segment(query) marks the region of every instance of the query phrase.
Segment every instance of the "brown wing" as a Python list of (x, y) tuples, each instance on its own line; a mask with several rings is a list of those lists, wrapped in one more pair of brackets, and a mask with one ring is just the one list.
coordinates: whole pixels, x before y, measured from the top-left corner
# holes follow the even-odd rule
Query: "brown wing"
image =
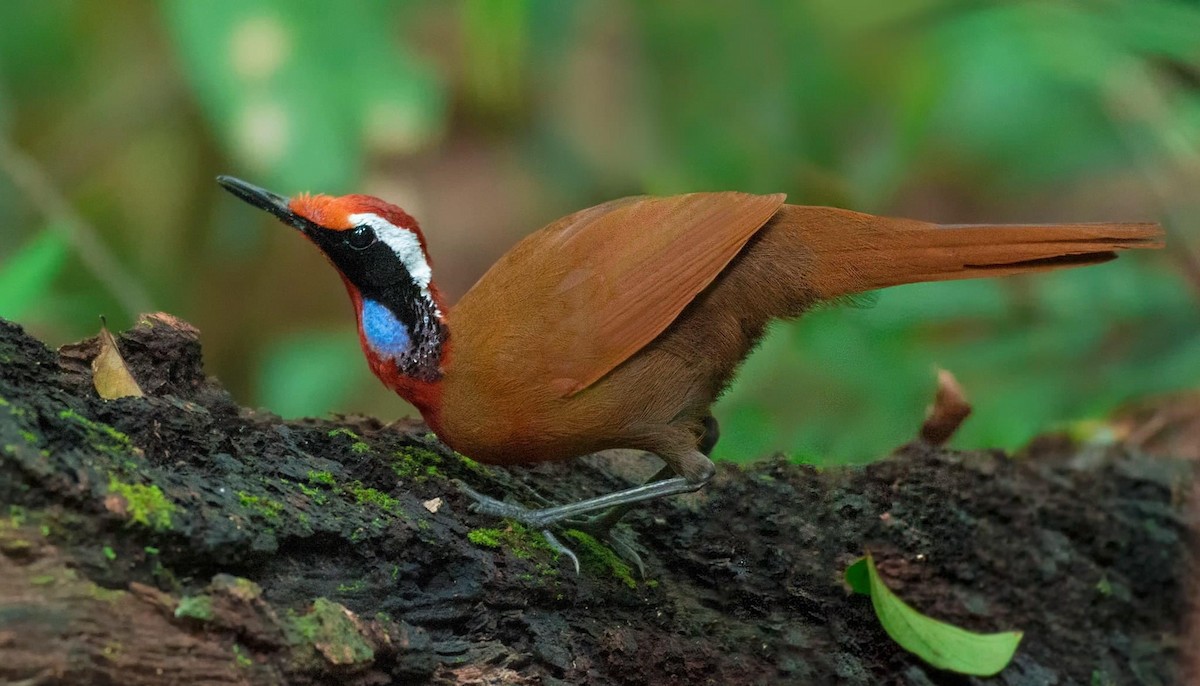
[(525, 238), (499, 260), (460, 301), (450, 314), (451, 364), (469, 367), (475, 374), (490, 374), (489, 385), (516, 393), (531, 386), (552, 389), (558, 396), (570, 396), (588, 387), (659, 335), (714, 278), (782, 205), (784, 194), (763, 196), (728, 192), (692, 194), (662, 198), (624, 198), (572, 214)]

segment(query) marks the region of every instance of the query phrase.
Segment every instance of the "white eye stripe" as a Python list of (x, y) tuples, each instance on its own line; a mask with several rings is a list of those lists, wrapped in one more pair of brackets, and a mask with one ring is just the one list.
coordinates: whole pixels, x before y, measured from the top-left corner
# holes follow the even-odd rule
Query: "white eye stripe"
[[(433, 301), (429, 288), (432, 275), (431, 270), (417, 235), (413, 231), (394, 225), (385, 219), (373, 213), (361, 213), (348, 216), (348, 220), (353, 226), (366, 225), (374, 230), (378, 239), (390, 247), (407, 270), (426, 297)], [(434, 311), (441, 316), (435, 302)]]
[(409, 230), (395, 226), (382, 217), (372, 213), (362, 213), (348, 216), (348, 220), (353, 226), (363, 225), (370, 226), (380, 240), (389, 246), (404, 265), (415, 281), (423, 290), (427, 288), (431, 278), (431, 270), (416, 234)]

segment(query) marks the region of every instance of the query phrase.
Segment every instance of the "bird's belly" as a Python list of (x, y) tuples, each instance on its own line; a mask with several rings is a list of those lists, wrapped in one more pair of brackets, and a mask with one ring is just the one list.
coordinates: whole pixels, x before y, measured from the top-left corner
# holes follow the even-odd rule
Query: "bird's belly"
[(623, 442), (622, 429), (629, 419), (629, 410), (607, 399), (603, 383), (571, 397), (563, 397), (552, 389), (504, 384), (504, 388), (517, 393), (489, 392), (487, 385), (465, 392), (448, 382), (440, 416), (426, 420), (442, 440), (457, 451), (477, 461), (492, 464), (514, 464), (568, 459), (613, 447), (635, 447)]
[(559, 431), (550, 432), (528, 425), (507, 423), (502, 427), (494, 427), (491, 432), (482, 433), (477, 425), (464, 432), (444, 425), (441, 431), (434, 430), (444, 442), (458, 452), (477, 461), (489, 464), (515, 464), (562, 460), (600, 450), (593, 436)]
[(697, 373), (698, 365), (662, 351), (648, 350), (632, 358), (593, 385), (575, 395), (564, 397), (558, 389), (508, 383), (496, 386), (516, 393), (489, 392), (487, 386), (463, 394), (455, 383), (447, 383), (440, 426), (433, 429), (451, 447), (474, 460), (492, 464), (513, 464), (561, 460), (614, 448), (655, 450), (659, 436), (675, 427), (698, 427), (713, 399), (709, 389), (688, 376)]

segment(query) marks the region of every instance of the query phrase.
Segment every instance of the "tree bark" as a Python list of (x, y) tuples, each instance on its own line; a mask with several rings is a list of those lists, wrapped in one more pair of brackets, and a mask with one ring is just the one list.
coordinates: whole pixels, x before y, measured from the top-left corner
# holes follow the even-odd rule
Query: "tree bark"
[[(1196, 522), (1193, 492), (1198, 454), (1159, 456), (1121, 444), (1078, 446), (1061, 439), (1040, 439), (1019, 455), (942, 450), (915, 443), (868, 467), (818, 470), (774, 458), (743, 468), (723, 463), (715, 480), (699, 494), (644, 506), (627, 518), (647, 569), (642, 580), (600, 543), (566, 534), (584, 564), (579, 575), (535, 533), (471, 513), (453, 478), (494, 495), (565, 500), (630, 485), (655, 469), (642, 455), (609, 455), (508, 470), (480, 466), (450, 451), (416, 422), (388, 425), (366, 418), (290, 421), (237, 406), (215, 381), (204, 377), (196, 330), (166, 315), (150, 315), (117, 340), (146, 397), (103, 401), (95, 394), (88, 366), (97, 349), (94, 338), (54, 353), (10, 323), (0, 327), (0, 682), (28, 684), (318, 683), (555, 684), (831, 684), (1185, 684), (1185, 658), (1198, 642), (1188, 631)], [(893, 591), (925, 613), (976, 630), (1024, 630), (1015, 662), (992, 680), (968, 679), (929, 668), (891, 642), (876, 620), (868, 599), (848, 593), (840, 575), (865, 550), (871, 551)]]

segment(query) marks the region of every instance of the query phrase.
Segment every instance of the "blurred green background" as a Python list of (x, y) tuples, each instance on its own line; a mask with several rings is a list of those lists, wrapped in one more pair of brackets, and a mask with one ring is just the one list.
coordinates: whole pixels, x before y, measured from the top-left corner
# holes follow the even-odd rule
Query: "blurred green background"
[(1200, 385), (1199, 271), (1186, 265), (1200, 240), (1200, 8), (1195, 3), (1146, 0), (1002, 3), (935, 0), (815, 0), (808, 2), (563, 2), (552, 0), (295, 2), (288, 0), (42, 1), (5, 3), (0, 34), (0, 313), (55, 345), (93, 334), (101, 312), (115, 329), (130, 325), (139, 310), (166, 309), (200, 327), (209, 368), (241, 401), (289, 416), (338, 412), (394, 417), (413, 411), (373, 380), (360, 356), (348, 304), (338, 278), (309, 244), (218, 189), (212, 177), (229, 172), (277, 191), (368, 192), (401, 204), (423, 223), (443, 289), (455, 299), (517, 238), (570, 211), (622, 195), (724, 189), (787, 193), (793, 203), (826, 204), (947, 222), (1162, 220), (1172, 232), (1168, 252), (1133, 255), (1103, 266), (1034, 278), (910, 286), (881, 292), (869, 308), (832, 307), (774, 329), (717, 409), (724, 433), (719, 456), (746, 460), (778, 449), (813, 462), (865, 461), (912, 437), (933, 392), (935, 364), (956, 373), (977, 411), (955, 440), (959, 446), (1013, 446), (1054, 425), (1099, 417), (1133, 397)]

